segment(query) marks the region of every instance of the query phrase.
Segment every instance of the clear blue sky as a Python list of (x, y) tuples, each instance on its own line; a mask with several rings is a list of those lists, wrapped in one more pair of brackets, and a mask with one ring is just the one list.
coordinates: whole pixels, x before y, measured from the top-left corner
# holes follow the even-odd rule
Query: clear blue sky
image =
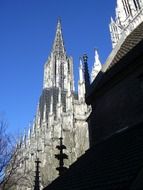
[(94, 60), (94, 47), (98, 48), (100, 56), (101, 62), (104, 63), (111, 50), (111, 43), (109, 29), (110, 16), (114, 16), (116, 0), (0, 0), (0, 113), (4, 115), (9, 124), (9, 131), (13, 132), (16, 135), (26, 127), (27, 127), (29, 122), (32, 121), (35, 114), (38, 101), (42, 90), (43, 78), (43, 66), (50, 52), (55, 35), (55, 31), (58, 17), (60, 16), (62, 21), (62, 25), (65, 45), (68, 55), (73, 56), (74, 62), (75, 81), (77, 84), (78, 74), (79, 57), (85, 53), (87, 53), (89, 58), (89, 67), (90, 71)]

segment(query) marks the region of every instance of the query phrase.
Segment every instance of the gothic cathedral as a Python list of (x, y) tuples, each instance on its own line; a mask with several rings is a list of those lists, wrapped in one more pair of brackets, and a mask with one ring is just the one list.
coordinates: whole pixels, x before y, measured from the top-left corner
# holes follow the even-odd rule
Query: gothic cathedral
[[(76, 161), (78, 157), (85, 153), (89, 146), (88, 127), (86, 120), (90, 113), (91, 109), (86, 105), (85, 100), (85, 81), (83, 72), (84, 68), (83, 67), (82, 60), (80, 60), (79, 70), (78, 93), (75, 92), (74, 85), (73, 62), (72, 57), (68, 57), (65, 49), (61, 26), (61, 22), (62, 21), (58, 20), (55, 37), (51, 53), (48, 58), (44, 66), (44, 75), (43, 88), (41, 96), (38, 105), (36, 115), (31, 128), (29, 129), (28, 133), (23, 136), (18, 145), (19, 151), (20, 152), (18, 157), (23, 161), (18, 165), (20, 165), (17, 170), (17, 176), (21, 176), (24, 180), (19, 180), (17, 187), (18, 190), (27, 190), (33, 189), (35, 170), (35, 161), (37, 158), (41, 161), (40, 168), (41, 188), (45, 187), (54, 180), (58, 176), (60, 168), (59, 163), (58, 157), (60, 146), (60, 141), (62, 138), (62, 147), (67, 159), (64, 159), (64, 168), (68, 168), (72, 163)], [(95, 52), (95, 62), (94, 67), (92, 73), (92, 80), (96, 76), (101, 66), (98, 55), (97, 50)]]

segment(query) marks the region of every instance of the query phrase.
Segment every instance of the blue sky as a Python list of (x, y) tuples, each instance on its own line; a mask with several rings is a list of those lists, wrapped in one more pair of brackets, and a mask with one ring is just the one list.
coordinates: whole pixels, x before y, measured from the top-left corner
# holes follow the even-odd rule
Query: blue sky
[(77, 84), (78, 76), (79, 57), (85, 53), (87, 53), (89, 58), (89, 69), (90, 71), (94, 60), (94, 48), (97, 47), (100, 55), (101, 62), (104, 63), (111, 50), (111, 42), (109, 28), (110, 16), (114, 17), (115, 7), (115, 0), (39, 0), (0, 0), (0, 115), (4, 116), (8, 122), (9, 126), (9, 131), (16, 135), (18, 135), (23, 129), (28, 127), (29, 122), (31, 122), (35, 114), (38, 101), (42, 90), (43, 78), (43, 70), (44, 64), (50, 52), (55, 35), (55, 31), (58, 17), (61, 16), (64, 40), (67, 54), (73, 56), (74, 62), (75, 81)]

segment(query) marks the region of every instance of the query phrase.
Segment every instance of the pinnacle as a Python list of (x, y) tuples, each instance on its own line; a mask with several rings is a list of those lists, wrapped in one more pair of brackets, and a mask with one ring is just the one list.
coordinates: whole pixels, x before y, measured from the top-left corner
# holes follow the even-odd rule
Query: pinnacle
[(57, 26), (57, 30), (61, 30), (61, 19), (62, 18), (58, 17)]
[(53, 48), (52, 52), (57, 55), (64, 55), (65, 53), (64, 43), (63, 39), (62, 30), (61, 24), (61, 20), (59, 17), (58, 19), (56, 31), (55, 40), (54, 41)]

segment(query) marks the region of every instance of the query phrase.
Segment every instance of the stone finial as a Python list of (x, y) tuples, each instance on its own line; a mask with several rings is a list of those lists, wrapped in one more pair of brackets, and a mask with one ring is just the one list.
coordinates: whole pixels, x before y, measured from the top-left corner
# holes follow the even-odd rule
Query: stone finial
[(96, 77), (97, 75), (100, 71), (102, 67), (99, 57), (99, 55), (97, 49), (95, 49), (95, 58), (94, 63), (91, 74), (91, 79), (92, 83), (93, 81)]
[(79, 72), (79, 81), (81, 84), (84, 80), (83, 75), (83, 68), (82, 59), (80, 57), (80, 61)]
[(28, 139), (31, 139), (31, 124), (29, 125), (28, 134)]
[(26, 129), (24, 131), (23, 139), (23, 143), (26, 148), (27, 139), (27, 136)]
[(100, 68), (98, 69), (101, 69), (101, 63), (99, 59), (99, 55), (97, 49), (95, 49), (95, 60), (94, 64), (95, 66), (99, 66)]
[(83, 57), (83, 62), (86, 63), (87, 63), (88, 58), (87, 54), (84, 54)]
[(60, 142), (60, 145), (59, 145), (55, 147), (59, 150), (59, 154), (55, 154), (55, 157), (58, 161), (59, 159), (59, 167), (58, 167), (55, 169), (59, 171), (59, 176), (63, 175), (66, 171), (67, 169), (64, 165), (64, 159), (68, 159), (68, 155), (63, 152), (64, 149), (66, 149), (66, 147), (67, 146), (63, 145), (63, 138), (61, 137), (59, 138)]
[(111, 23), (114, 23), (113, 17), (110, 18)]

